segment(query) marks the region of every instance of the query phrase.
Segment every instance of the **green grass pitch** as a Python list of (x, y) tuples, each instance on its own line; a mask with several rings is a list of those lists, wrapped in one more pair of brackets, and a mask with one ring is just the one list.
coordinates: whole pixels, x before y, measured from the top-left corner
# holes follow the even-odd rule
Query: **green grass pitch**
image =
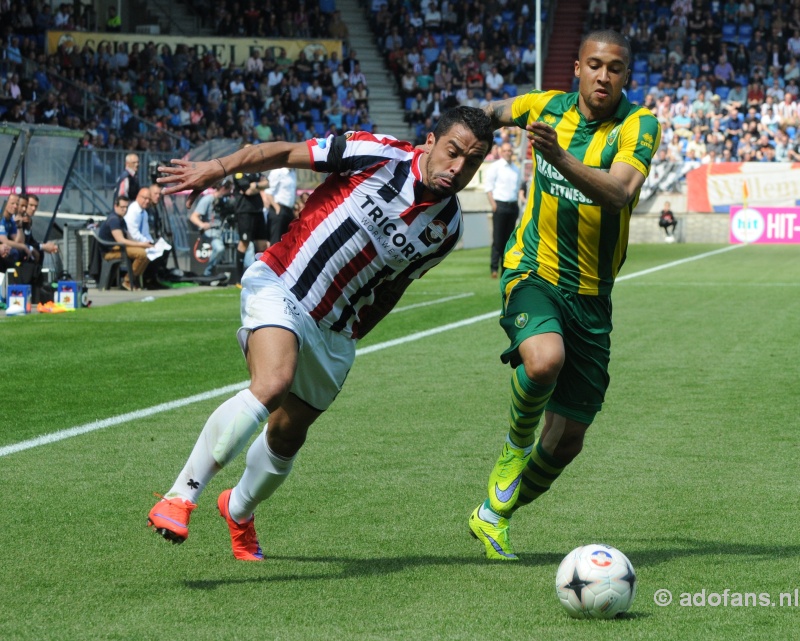
[[(5, 640), (162, 639), (204, 640), (483, 639), (796, 639), (799, 607), (779, 603), (779, 595), (800, 589), (800, 445), (797, 437), (800, 381), (800, 251), (790, 246), (746, 246), (631, 278), (638, 272), (709, 252), (722, 246), (633, 246), (615, 291), (611, 387), (582, 454), (546, 496), (514, 516), (511, 538), (522, 560), (512, 565), (489, 563), (467, 529), (467, 515), (484, 497), (486, 479), (507, 430), (509, 369), (498, 361), (506, 339), (494, 318), (359, 356), (339, 399), (312, 429), (288, 482), (257, 512), (256, 523), (268, 561), (257, 565), (235, 562), (215, 503), (218, 492), (236, 483), (245, 464), (241, 456), (211, 483), (192, 519), (191, 536), (183, 546), (171, 546), (144, 527), (154, 493), (167, 491), (208, 415), (223, 396), (0, 457), (1, 488), (0, 638)], [(229, 288), (168, 299), (0, 321), (4, 347), (0, 447), (245, 381), (248, 375), (237, 345), (238, 291)], [(497, 282), (488, 278), (488, 250), (459, 251), (409, 290), (397, 310), (361, 344), (362, 348), (498, 310)], [(629, 614), (615, 621), (571, 621), (560, 607), (554, 592), (555, 569), (568, 550), (593, 541), (619, 546), (639, 573), (638, 595)], [(775, 606), (680, 606), (681, 594), (724, 593), (767, 593)], [(659, 608), (653, 597), (660, 588), (672, 591), (673, 604)]]

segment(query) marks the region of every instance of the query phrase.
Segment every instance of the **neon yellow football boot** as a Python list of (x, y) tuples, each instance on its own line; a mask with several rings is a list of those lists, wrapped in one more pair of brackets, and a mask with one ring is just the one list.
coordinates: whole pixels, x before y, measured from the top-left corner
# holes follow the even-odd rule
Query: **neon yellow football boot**
[(497, 525), (481, 519), (479, 513), (481, 506), (479, 505), (473, 512), (469, 519), (470, 534), (484, 544), (487, 559), (505, 561), (515, 561), (519, 559), (512, 549), (508, 536), (508, 530), (509, 526), (508, 519), (500, 517)]

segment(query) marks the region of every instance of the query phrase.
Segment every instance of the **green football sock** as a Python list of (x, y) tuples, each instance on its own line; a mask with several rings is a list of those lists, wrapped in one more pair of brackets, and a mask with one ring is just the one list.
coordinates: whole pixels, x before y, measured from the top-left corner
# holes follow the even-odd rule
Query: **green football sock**
[(543, 449), (541, 440), (537, 440), (530, 458), (521, 476), (521, 482), (519, 496), (512, 509), (512, 513), (521, 507), (528, 504), (536, 499), (549, 489), (552, 484), (564, 470), (567, 464), (549, 454)]
[(509, 415), (509, 422), (510, 428), (508, 436), (511, 444), (520, 449), (530, 448), (535, 440), (536, 429), (540, 421), (546, 405), (556, 385), (541, 385), (531, 380), (525, 373), (524, 366), (520, 365), (513, 371), (511, 379), (511, 401)]

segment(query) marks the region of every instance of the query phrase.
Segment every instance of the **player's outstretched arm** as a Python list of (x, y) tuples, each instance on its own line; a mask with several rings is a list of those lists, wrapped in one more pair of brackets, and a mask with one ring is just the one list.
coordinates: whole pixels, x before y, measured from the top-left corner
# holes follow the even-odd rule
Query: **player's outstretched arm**
[(299, 168), (311, 168), (311, 160), (306, 143), (290, 143), (281, 141), (254, 145), (243, 148), (227, 156), (206, 161), (190, 161), (179, 159), (171, 159), (171, 166), (160, 166), (158, 171), (166, 175), (158, 178), (158, 183), (168, 185), (162, 192), (166, 195), (184, 191), (192, 191), (187, 200), (187, 207), (191, 207), (204, 190), (214, 185), (226, 177), (235, 173), (249, 173), (260, 172), (282, 167)]
[(485, 113), (489, 116), (492, 122), (492, 126), (496, 129), (505, 126), (510, 126), (515, 124), (512, 115), (512, 104), (516, 98), (509, 98), (504, 100), (489, 102), (483, 109)]

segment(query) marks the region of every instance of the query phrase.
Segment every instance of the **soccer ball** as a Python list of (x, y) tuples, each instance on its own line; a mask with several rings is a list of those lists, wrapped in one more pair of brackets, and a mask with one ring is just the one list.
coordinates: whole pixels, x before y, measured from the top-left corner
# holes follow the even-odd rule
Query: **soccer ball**
[(560, 602), (571, 617), (579, 619), (592, 618), (609, 619), (628, 610), (635, 597), (636, 591), (636, 577), (634, 569), (627, 557), (616, 548), (602, 544), (591, 544), (574, 549), (562, 561), (556, 574), (556, 591)]

